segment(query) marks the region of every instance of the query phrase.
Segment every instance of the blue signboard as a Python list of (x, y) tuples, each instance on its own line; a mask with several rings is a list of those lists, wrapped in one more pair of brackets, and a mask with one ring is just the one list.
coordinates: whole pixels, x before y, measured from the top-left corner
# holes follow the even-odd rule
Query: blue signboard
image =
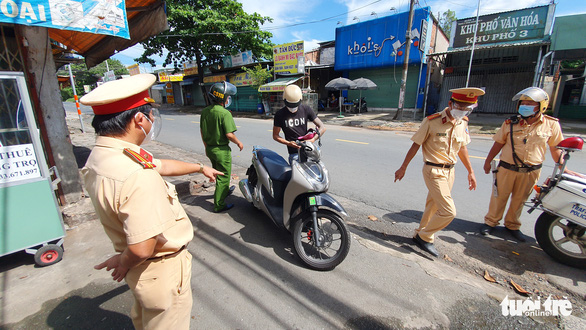
[[(406, 12), (360, 23), (336, 28), (335, 65), (335, 71), (403, 65), (405, 56), (405, 43), (409, 14)], [(430, 7), (414, 10), (414, 17), (412, 25), (412, 44), (410, 50), (409, 63), (417, 64), (425, 60), (425, 53), (429, 47), (429, 43), (425, 38), (425, 34), (421, 33), (421, 26), (427, 27), (427, 23), (430, 19)], [(422, 48), (419, 43), (423, 43)]]
[(0, 22), (43, 27), (109, 35), (130, 39), (126, 11), (125, 0), (114, 1), (110, 0), (30, 0), (26, 1), (16, 0), (0, 0)]

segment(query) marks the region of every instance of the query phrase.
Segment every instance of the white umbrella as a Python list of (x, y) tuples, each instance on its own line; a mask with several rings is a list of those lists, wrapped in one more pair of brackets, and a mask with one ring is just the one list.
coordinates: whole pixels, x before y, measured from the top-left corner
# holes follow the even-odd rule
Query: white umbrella
[[(335, 90), (343, 90), (352, 89), (356, 87), (356, 83), (349, 79), (341, 77), (332, 80), (328, 82), (325, 86), (326, 89)], [(340, 94), (339, 101), (340, 113), (339, 117), (343, 117), (342, 112), (342, 99)]]
[(361, 104), (361, 92), (362, 90), (375, 89), (378, 87), (376, 84), (369, 79), (360, 77), (352, 81), (357, 85), (354, 89), (356, 89), (360, 90), (359, 105), (359, 106), (358, 110), (360, 114)]

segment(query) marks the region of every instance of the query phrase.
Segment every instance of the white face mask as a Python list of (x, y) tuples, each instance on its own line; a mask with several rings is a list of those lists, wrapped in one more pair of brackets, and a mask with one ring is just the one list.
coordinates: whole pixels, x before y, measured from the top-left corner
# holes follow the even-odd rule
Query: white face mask
[(297, 112), (298, 108), (299, 107), (290, 108), (292, 107), (287, 107), (290, 112), (293, 113)]
[(469, 111), (459, 110), (455, 109), (451, 109), (450, 114), (451, 112), (452, 117), (459, 121), (460, 120), (461, 120), (471, 112)]
[[(146, 119), (151, 123), (151, 127), (148, 133), (145, 130), (142, 126), (140, 126), (142, 131), (145, 135), (145, 138), (141, 144), (142, 145), (143, 145), (155, 140), (160, 132), (161, 128), (161, 124), (160, 126), (161, 121), (156, 119), (156, 117), (158, 114), (157, 112), (155, 115), (155, 120), (151, 121), (147, 115), (145, 115), (145, 119)], [(138, 113), (134, 115), (138, 115)]]

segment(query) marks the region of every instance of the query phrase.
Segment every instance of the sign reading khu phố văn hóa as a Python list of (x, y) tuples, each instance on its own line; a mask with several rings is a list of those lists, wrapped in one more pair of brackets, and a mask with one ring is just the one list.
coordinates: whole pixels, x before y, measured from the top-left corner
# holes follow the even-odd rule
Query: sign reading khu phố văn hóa
[[(553, 5), (537, 7), (502, 13), (480, 16), (478, 19), (478, 30), (476, 34), (476, 45), (485, 44), (493, 44), (537, 40), (543, 39), (553, 17)], [(476, 28), (476, 17), (472, 17), (455, 21), (452, 26), (451, 48), (471, 47), (474, 41), (474, 35)]]
[(24, 25), (70, 30), (90, 33), (110, 35), (130, 39), (126, 11), (125, 0), (29, 0), (25, 1), (17, 0), (0, 0), (0, 22)]

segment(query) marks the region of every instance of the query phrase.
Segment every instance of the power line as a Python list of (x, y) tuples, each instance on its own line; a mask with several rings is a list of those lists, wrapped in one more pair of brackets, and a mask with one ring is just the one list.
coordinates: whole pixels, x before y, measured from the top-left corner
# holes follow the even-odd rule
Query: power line
[[(266, 29), (261, 29), (261, 31), (270, 31), (292, 27), (303, 25), (313, 24), (335, 19), (338, 17), (346, 15), (364, 8), (379, 2), (383, 0), (377, 0), (363, 6), (344, 13), (325, 18), (318, 20), (308, 22), (298, 23), (287, 25), (271, 27), (267, 27)], [(200, 35), (219, 35), (230, 34), (255, 33), (259, 30), (250, 30), (248, 31), (240, 31), (218, 32), (203, 33)], [(184, 35), (161, 35), (160, 37), (188, 37), (190, 36)]]

